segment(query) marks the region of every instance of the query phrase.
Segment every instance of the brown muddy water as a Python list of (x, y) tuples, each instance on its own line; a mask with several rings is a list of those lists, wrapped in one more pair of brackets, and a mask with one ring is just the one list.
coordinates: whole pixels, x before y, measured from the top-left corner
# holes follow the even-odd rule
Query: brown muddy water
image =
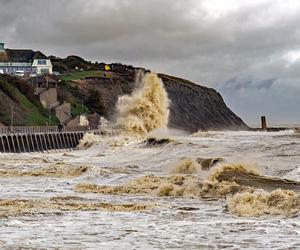
[(41, 154), (0, 154), (0, 249), (18, 248), (41, 249), (188, 249), (300, 249), (300, 197), (300, 137), (292, 131), (266, 133), (262, 132), (212, 132), (198, 133), (191, 136), (175, 136), (167, 138), (160, 138), (157, 142), (149, 144), (147, 140), (122, 136), (111, 138), (86, 136), (91, 143), (83, 143), (80, 150), (68, 152)]

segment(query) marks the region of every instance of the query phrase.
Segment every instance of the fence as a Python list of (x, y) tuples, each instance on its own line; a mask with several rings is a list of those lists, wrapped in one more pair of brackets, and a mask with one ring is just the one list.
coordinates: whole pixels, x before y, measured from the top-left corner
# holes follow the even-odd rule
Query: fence
[(60, 128), (57, 126), (24, 126), (4, 127), (0, 127), (0, 134), (28, 134), (45, 133), (49, 133), (68, 132), (89, 132), (87, 131), (95, 132), (99, 131), (100, 132), (107, 132), (112, 131), (115, 133), (120, 132), (121, 128), (120, 126), (116, 125), (102, 125), (98, 127), (82, 126), (67, 126)]
[(61, 128), (61, 129), (56, 126), (48, 126), (12, 127), (8, 127), (0, 128), (0, 153), (11, 153), (34, 152), (46, 152), (50, 150), (61, 149), (72, 149), (76, 147), (85, 134), (91, 132), (100, 135), (109, 136), (116, 135), (120, 132), (121, 128), (116, 125), (103, 125), (97, 128), (93, 127), (93, 128), (87, 126), (65, 127)]
[(73, 132), (95, 130), (99, 128), (92, 128), (88, 126), (74, 126), (70, 127), (68, 126), (60, 128), (57, 126), (15, 126), (13, 127), (0, 127), (0, 134), (29, 134), (42, 133), (61, 132)]

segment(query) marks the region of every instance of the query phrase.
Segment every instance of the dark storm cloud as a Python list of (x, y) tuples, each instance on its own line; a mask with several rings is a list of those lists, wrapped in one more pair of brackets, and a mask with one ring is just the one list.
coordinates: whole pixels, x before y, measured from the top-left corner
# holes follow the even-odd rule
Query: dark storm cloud
[[(48, 2), (39, 0), (0, 0), (0, 39), (6, 42), (8, 47), (32, 48), (43, 51), (48, 54), (63, 56), (70, 54), (77, 54), (89, 60), (128, 63), (187, 78), (201, 84), (217, 88), (223, 95), (229, 106), (247, 121), (254, 122), (262, 112), (270, 115), (275, 122), (298, 122), (300, 99), (297, 95), (300, 90), (299, 84), (300, 72), (299, 68), (300, 56), (300, 33), (298, 28), (300, 21), (300, 1), (242, 0), (189, 0), (185, 1), (163, 0), (141, 0), (137, 1), (129, 0), (53, 0)], [(264, 111), (258, 108), (264, 106)]]
[(221, 89), (225, 91), (238, 91), (242, 89), (247, 89), (252, 88), (260, 90), (261, 89), (269, 89), (273, 84), (273, 83), (277, 80), (273, 78), (271, 79), (259, 80), (255, 81), (254, 79), (240, 79), (237, 77), (235, 77), (228, 80), (222, 85)]

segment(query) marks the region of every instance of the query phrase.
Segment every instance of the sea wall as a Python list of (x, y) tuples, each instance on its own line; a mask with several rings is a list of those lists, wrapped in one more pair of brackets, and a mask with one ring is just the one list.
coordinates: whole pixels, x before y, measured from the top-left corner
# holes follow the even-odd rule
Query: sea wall
[(0, 152), (5, 153), (11, 153), (32, 152), (45, 152), (49, 150), (69, 149), (73, 149), (78, 145), (84, 134), (84, 132), (58, 132), (56, 133), (43, 133), (21, 134), (0, 134)]

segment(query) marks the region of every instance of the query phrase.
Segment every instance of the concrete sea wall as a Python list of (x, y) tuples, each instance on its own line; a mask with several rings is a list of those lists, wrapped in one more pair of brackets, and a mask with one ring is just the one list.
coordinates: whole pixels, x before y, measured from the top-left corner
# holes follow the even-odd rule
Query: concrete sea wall
[(17, 134), (18, 133), (10, 134), (0, 134), (0, 152), (5, 153), (11, 153), (34, 152), (46, 152), (50, 150), (61, 149), (74, 149), (78, 145), (80, 140), (83, 136), (85, 132), (59, 132), (55, 133), (51, 132), (52, 133), (47, 133)]

